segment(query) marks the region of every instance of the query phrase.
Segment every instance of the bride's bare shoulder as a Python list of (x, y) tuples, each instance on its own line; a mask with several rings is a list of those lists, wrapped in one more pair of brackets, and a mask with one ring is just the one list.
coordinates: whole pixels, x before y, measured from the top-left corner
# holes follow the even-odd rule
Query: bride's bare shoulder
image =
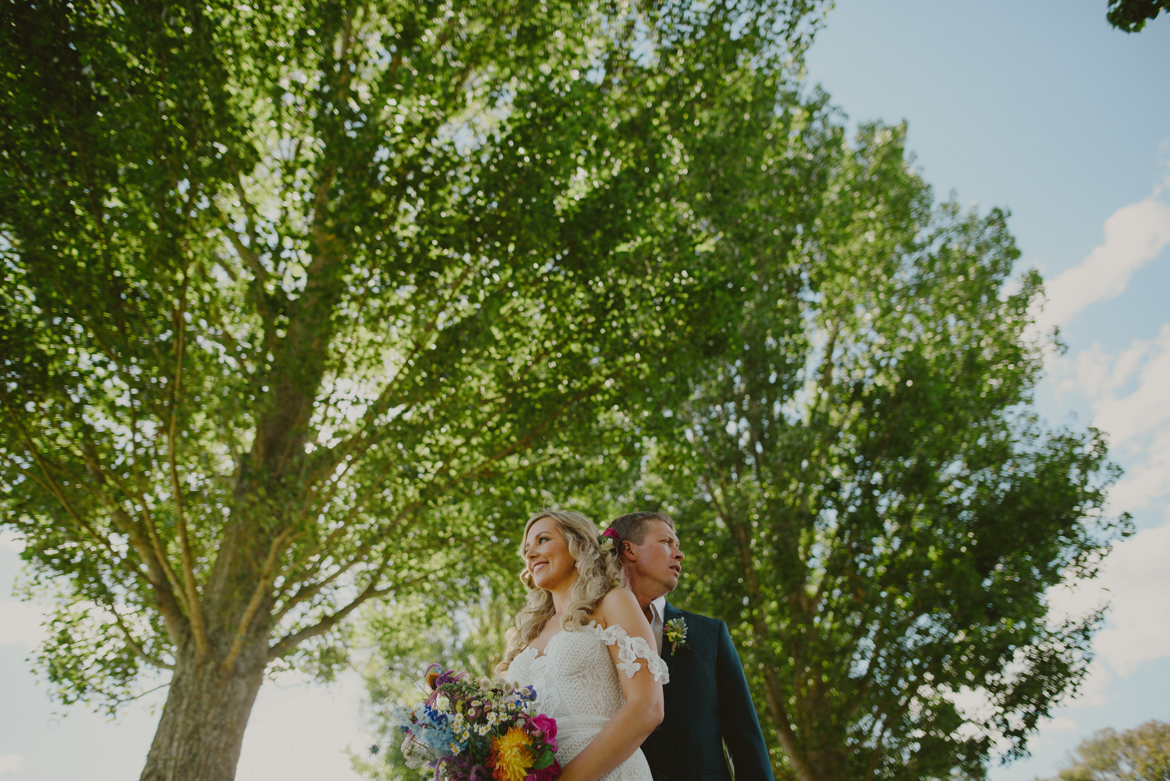
[(613, 624), (625, 624), (636, 616), (642, 617), (642, 611), (633, 592), (628, 588), (619, 586), (612, 589), (603, 597), (594, 614), (602, 626), (607, 627)]

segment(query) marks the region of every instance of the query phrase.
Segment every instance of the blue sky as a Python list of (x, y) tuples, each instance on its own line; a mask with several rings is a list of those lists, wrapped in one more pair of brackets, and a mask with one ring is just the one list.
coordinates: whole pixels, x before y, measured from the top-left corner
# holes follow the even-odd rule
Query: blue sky
[[(840, 0), (809, 54), (809, 78), (821, 84), (853, 121), (906, 121), (919, 168), (941, 198), (953, 190), (961, 203), (1007, 207), (1022, 252), (1021, 267), (1037, 267), (1048, 282), (1050, 302), (1041, 320), (1060, 327), (1069, 350), (1050, 359), (1036, 402), (1050, 423), (1098, 426), (1109, 434), (1114, 457), (1128, 472), (1113, 492), (1114, 509), (1132, 511), (1138, 534), (1115, 547), (1097, 584), (1052, 598), (1061, 611), (1085, 611), (1109, 597), (1113, 605), (1106, 628), (1095, 638), (1097, 657), (1082, 695), (1060, 707), (1032, 743), (1033, 757), (992, 772), (992, 781), (1021, 781), (1053, 775), (1066, 752), (1097, 728), (1127, 728), (1152, 718), (1170, 720), (1170, 390), (1170, 107), (1170, 16), (1157, 19), (1137, 36), (1114, 31), (1104, 20), (1106, 0), (988, 0), (972, 2)], [(3, 535), (0, 551), (0, 781), (48, 781), (73, 776), (101, 781), (137, 777), (153, 734), (161, 692), (128, 707), (115, 723), (89, 711), (53, 705), (25, 662), (39, 633), (40, 610), (8, 594), (19, 568), (16, 541)], [(237, 778), (241, 781), (355, 780), (343, 751), (369, 742), (360, 732), (361, 685), (351, 673), (332, 686), (312, 686), (293, 676), (265, 685), (252, 714)]]

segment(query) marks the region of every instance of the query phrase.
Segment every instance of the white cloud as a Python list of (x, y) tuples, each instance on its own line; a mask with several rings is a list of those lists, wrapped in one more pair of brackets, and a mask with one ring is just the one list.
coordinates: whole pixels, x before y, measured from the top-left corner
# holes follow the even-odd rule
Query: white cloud
[(14, 644), (23, 644), (31, 647), (39, 643), (44, 637), (45, 633), (41, 624), (45, 617), (44, 611), (39, 605), (16, 601), (0, 602), (0, 646)]
[(1028, 746), (1033, 755), (1037, 754), (1039, 750), (1048, 749), (1062, 745), (1066, 740), (1065, 735), (1079, 732), (1080, 727), (1073, 719), (1066, 717), (1045, 718), (1039, 722), (1037, 733), (1029, 739)]
[(1142, 462), (1127, 467), (1125, 474), (1111, 490), (1110, 499), (1114, 506), (1129, 511), (1139, 510), (1148, 506), (1153, 500), (1166, 494), (1170, 486), (1170, 431), (1165, 428), (1151, 434), (1151, 441), (1146, 459)]
[[(1055, 590), (1049, 595), (1056, 615), (1082, 615), (1106, 603), (1110, 603), (1106, 626), (1095, 636), (1093, 645), (1099, 662), (1108, 665), (1109, 670), (1123, 677), (1132, 673), (1141, 663), (1170, 656), (1170, 601), (1165, 596), (1170, 593), (1170, 567), (1165, 566), (1170, 559), (1170, 508), (1165, 521), (1160, 527), (1146, 529), (1123, 541), (1115, 543), (1096, 579), (1080, 584), (1076, 588)], [(1104, 690), (1103, 669), (1092, 672), (1079, 701), (1083, 704), (1097, 704)]]
[(1170, 524), (1169, 520), (1160, 527), (1144, 530), (1118, 545), (1110, 555), (1101, 586), (1108, 590), (1112, 602), (1107, 626), (1097, 636), (1094, 643), (1097, 653), (1120, 675), (1127, 676), (1142, 662), (1170, 656), (1170, 601), (1166, 597), (1170, 592)]
[(1071, 358), (1058, 357), (1053, 361), (1051, 374), (1058, 384), (1057, 391), (1062, 394), (1077, 391), (1091, 399), (1099, 398), (1110, 389), (1112, 378), (1111, 365), (1115, 357), (1106, 351), (1100, 343), (1093, 343), (1091, 347), (1081, 351)]
[(1092, 303), (1121, 294), (1135, 271), (1158, 255), (1170, 242), (1170, 206), (1160, 200), (1160, 190), (1144, 200), (1121, 208), (1107, 219), (1104, 226), (1105, 242), (1093, 249), (1081, 263), (1057, 276), (1046, 284), (1046, 304), (1037, 321), (1044, 332), (1055, 326), (1063, 326)]
[(23, 756), (18, 754), (4, 754), (0, 756), (0, 775), (11, 772), (16, 772), (19, 768), (23, 761)]
[(1107, 433), (1114, 458), (1123, 462), (1127, 473), (1111, 490), (1111, 503), (1119, 510), (1138, 511), (1170, 492), (1170, 403), (1170, 324), (1166, 324), (1154, 339), (1133, 341), (1128, 348), (1117, 354), (1109, 354), (1098, 343), (1071, 358), (1059, 359), (1052, 369), (1058, 395), (1064, 396), (1077, 391), (1089, 401), (1093, 416), (1092, 424)]
[[(1114, 365), (1113, 377), (1108, 388), (1093, 404), (1095, 414), (1094, 425), (1110, 433), (1116, 444), (1127, 442), (1157, 427), (1164, 427), (1170, 424), (1170, 352), (1170, 324), (1165, 324), (1156, 339), (1148, 341), (1136, 341), (1120, 355)], [(1132, 378), (1137, 380), (1137, 387), (1127, 395), (1118, 396), (1116, 391), (1126, 386)]]
[(1066, 717), (1052, 718), (1043, 728), (1055, 732), (1076, 732), (1078, 729), (1076, 722)]

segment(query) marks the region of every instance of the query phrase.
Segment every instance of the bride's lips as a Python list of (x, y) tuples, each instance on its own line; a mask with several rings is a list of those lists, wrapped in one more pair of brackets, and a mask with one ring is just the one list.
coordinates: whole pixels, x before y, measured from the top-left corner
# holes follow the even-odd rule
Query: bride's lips
[(548, 562), (542, 561), (538, 562), (531, 563), (530, 570), (533, 575), (542, 567), (546, 566)]

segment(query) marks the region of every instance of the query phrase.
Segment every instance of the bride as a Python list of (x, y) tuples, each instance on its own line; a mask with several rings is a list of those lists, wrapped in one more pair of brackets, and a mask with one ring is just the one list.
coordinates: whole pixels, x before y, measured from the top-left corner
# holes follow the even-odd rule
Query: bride
[(614, 584), (620, 581), (621, 564), (617, 550), (602, 550), (593, 522), (580, 513), (546, 509), (528, 519), (519, 552), (526, 565), (519, 577), (529, 590), (526, 607), (520, 611), (507, 635), (506, 653), (496, 672), (516, 687), (533, 686), (536, 692), (535, 710), (557, 720), (557, 761), (562, 767), (561, 781), (651, 781), (651, 772), (639, 746), (663, 719), (663, 684), (669, 680), (666, 665), (656, 652), (655, 638), (631, 590)]

